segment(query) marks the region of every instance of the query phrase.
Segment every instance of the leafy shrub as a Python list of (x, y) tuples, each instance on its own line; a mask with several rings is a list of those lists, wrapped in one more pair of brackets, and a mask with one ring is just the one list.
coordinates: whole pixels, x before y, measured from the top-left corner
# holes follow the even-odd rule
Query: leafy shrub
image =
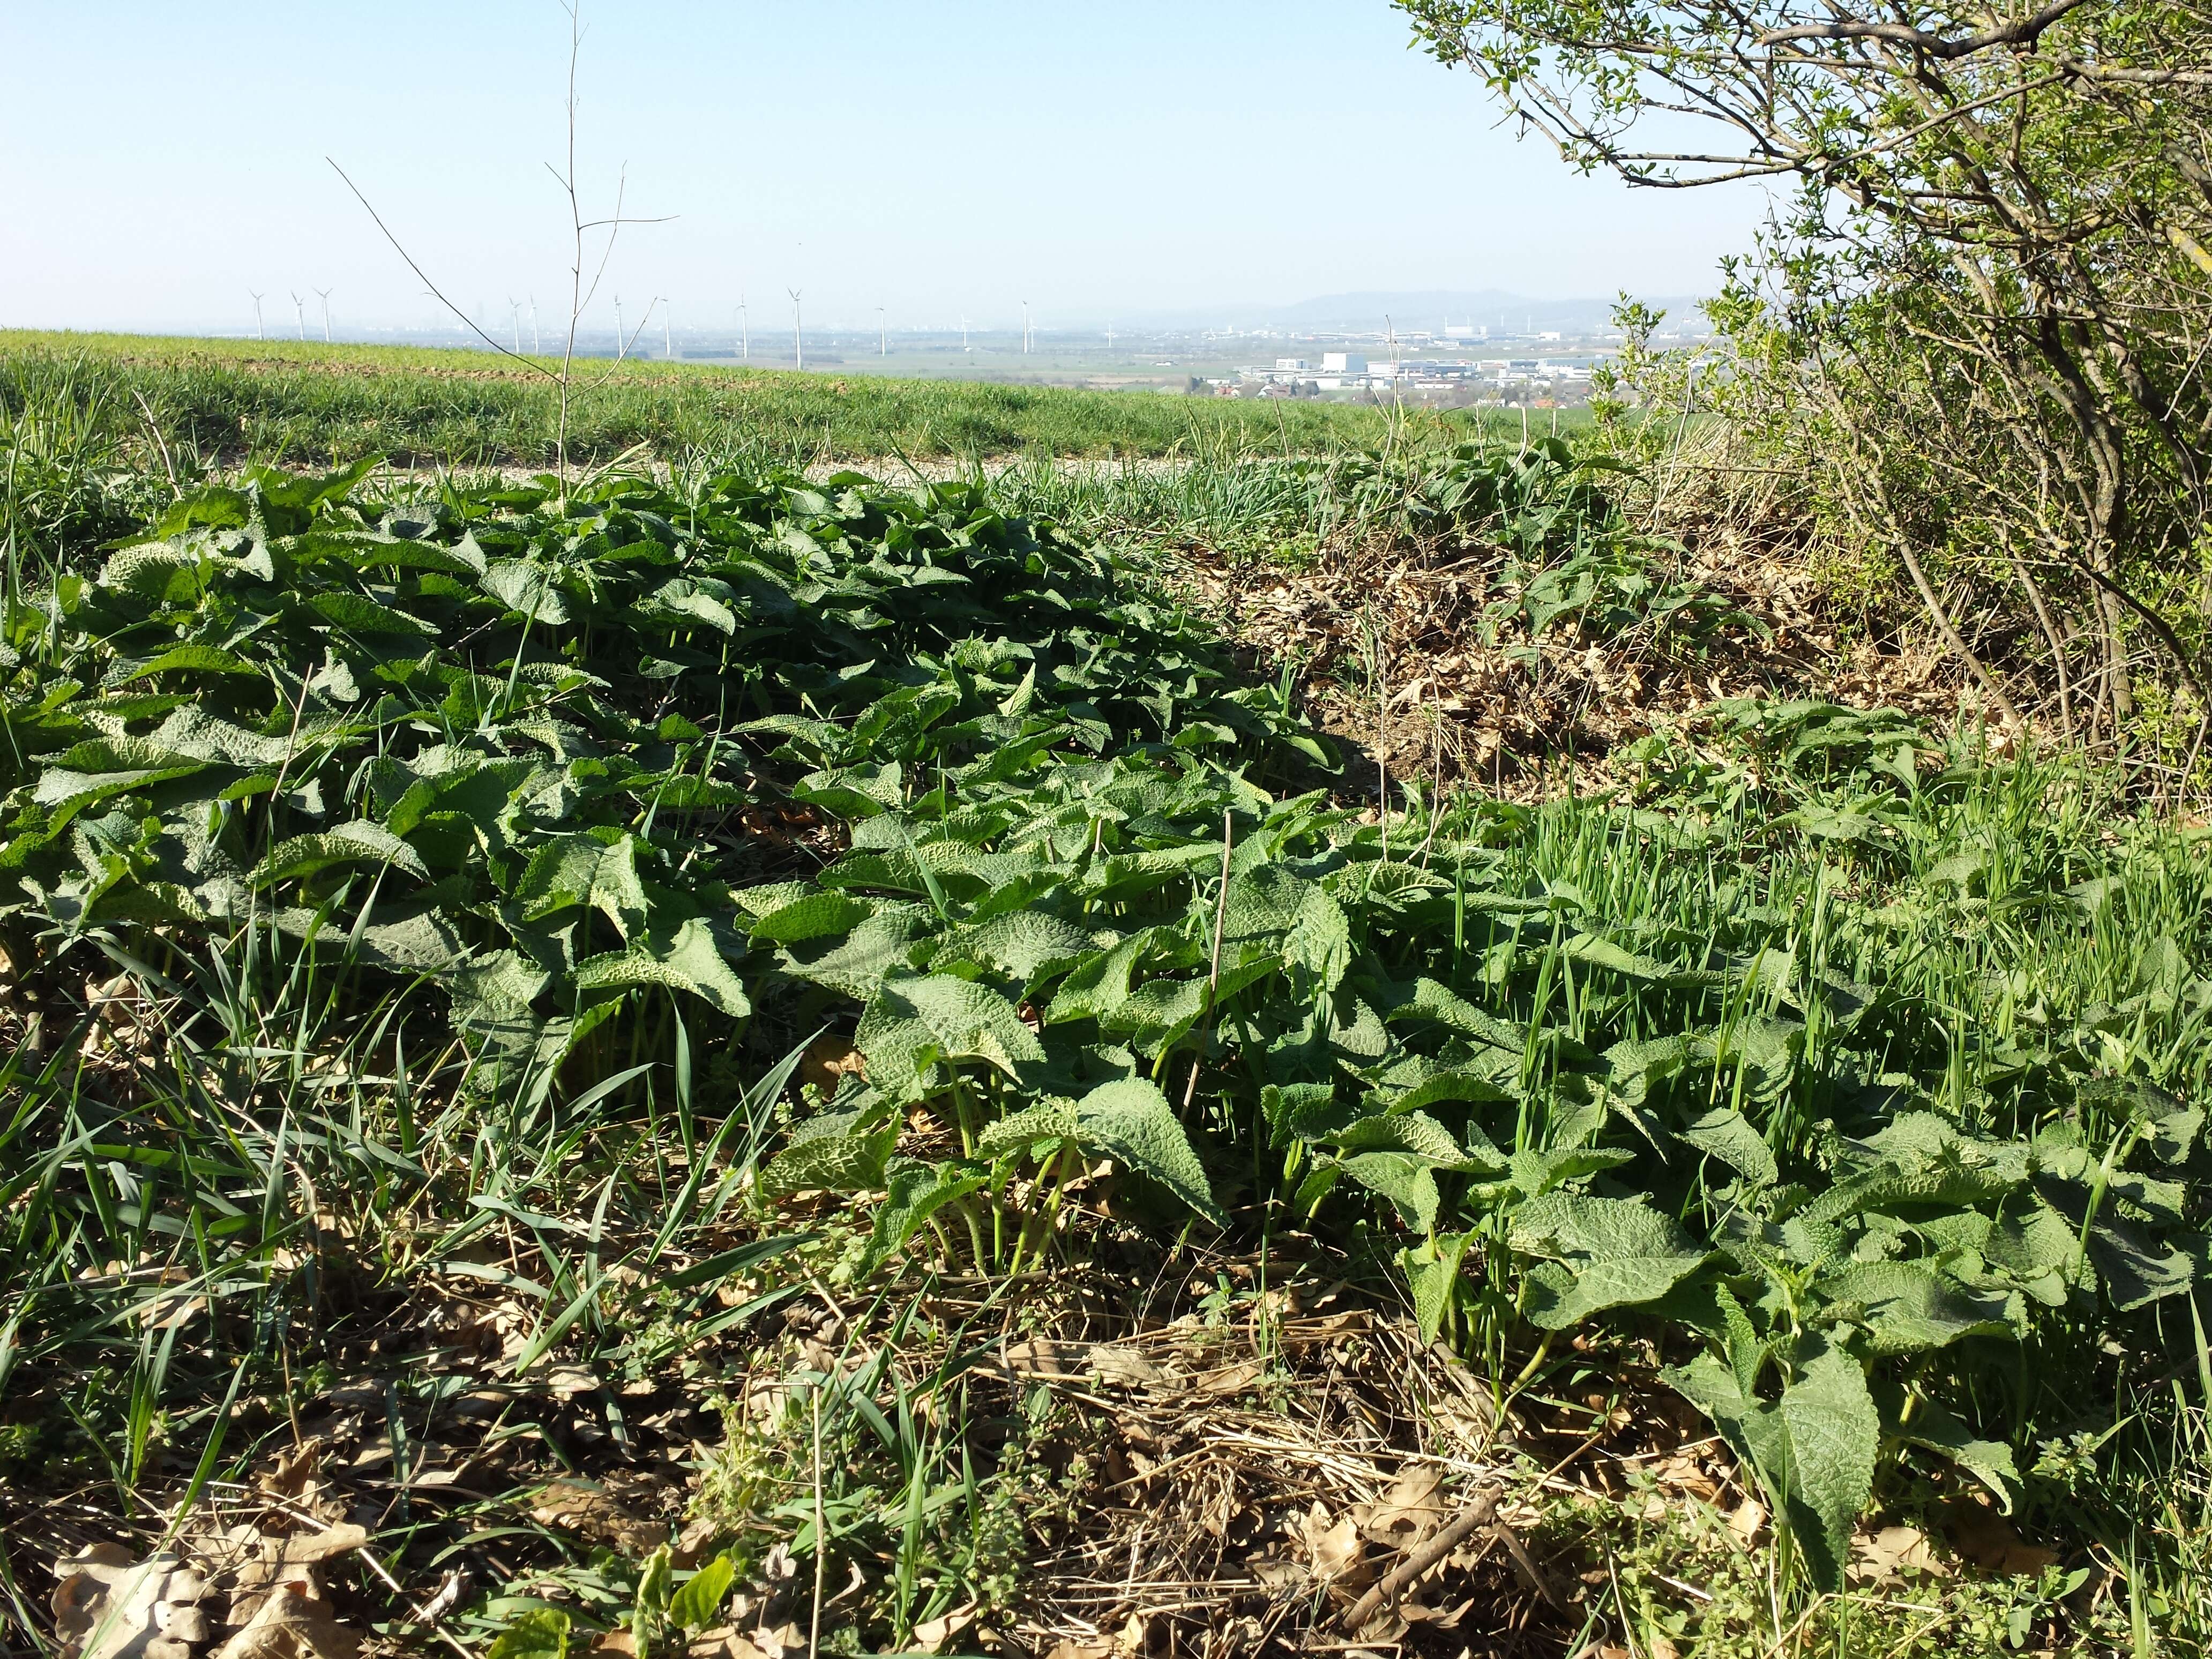
[(1602, 456), (1577, 456), (1565, 439), (1543, 435), (1511, 449), (1482, 441), (1362, 453), (1339, 460), (1330, 470), (1330, 497), (1342, 519), (1360, 532), (1382, 531), (1419, 544), (1443, 547), (1476, 538), (1501, 544), (1527, 561), (1560, 552), (1613, 518), (1613, 507), (1592, 475), (1613, 465)]
[[(89, 573), (67, 572), (8, 616), (4, 865), (21, 896), (0, 908), (0, 924), (65, 944), (98, 934), (158, 957), (196, 935), (264, 923), (331, 961), (437, 977), (489, 1059), (544, 1079), (627, 989), (667, 985), (742, 1018), (743, 914), (730, 890), (761, 861), (741, 814), (761, 800), (856, 819), (979, 776), (1016, 778), (1061, 748), (1225, 743), (1287, 732), (1279, 707), (1226, 681), (1223, 659), (1177, 615), (1050, 530), (1004, 519), (975, 488), (950, 483), (910, 497), (846, 475), (817, 489), (795, 477), (713, 479), (682, 498), (641, 479), (615, 478), (562, 501), (548, 484), (450, 495), (422, 507), (363, 508), (350, 500), (368, 465), (313, 480), (257, 472), (241, 487), (199, 489)], [(762, 757), (768, 746), (798, 763), (794, 777)]]

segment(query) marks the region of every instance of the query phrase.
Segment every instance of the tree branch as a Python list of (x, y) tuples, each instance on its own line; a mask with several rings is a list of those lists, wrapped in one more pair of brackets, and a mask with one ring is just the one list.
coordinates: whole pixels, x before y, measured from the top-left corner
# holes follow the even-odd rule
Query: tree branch
[(1760, 37), (1759, 45), (1768, 46), (1803, 40), (1875, 40), (1904, 46), (1945, 61), (1955, 61), (1997, 46), (2034, 43), (2050, 27), (2081, 5), (2087, 0), (2057, 0), (2030, 16), (1966, 37), (1948, 38), (1902, 23), (1854, 19), (1823, 24), (1807, 24), (1767, 33)]

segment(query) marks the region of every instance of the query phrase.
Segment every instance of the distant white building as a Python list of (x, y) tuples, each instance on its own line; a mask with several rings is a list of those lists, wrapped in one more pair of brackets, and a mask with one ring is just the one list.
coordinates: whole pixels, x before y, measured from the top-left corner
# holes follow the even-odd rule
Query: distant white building
[(1339, 352), (1323, 353), (1322, 362), (1322, 373), (1333, 374), (1364, 374), (1368, 369), (1367, 359), (1364, 355)]
[(1277, 372), (1302, 372), (1308, 369), (1309, 364), (1306, 360), (1298, 358), (1279, 358), (1274, 361)]

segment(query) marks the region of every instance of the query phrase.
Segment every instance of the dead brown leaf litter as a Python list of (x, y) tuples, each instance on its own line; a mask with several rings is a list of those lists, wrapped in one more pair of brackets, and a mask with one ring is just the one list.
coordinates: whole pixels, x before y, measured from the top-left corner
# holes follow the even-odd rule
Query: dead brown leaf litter
[[(625, 1607), (592, 1591), (593, 1561), (639, 1562), (665, 1544), (680, 1570), (738, 1544), (750, 1564), (714, 1628), (694, 1635), (692, 1653), (779, 1658), (811, 1636), (811, 1558), (793, 1547), (812, 1492), (802, 1450), (814, 1405), (864, 1395), (887, 1418), (904, 1401), (955, 1436), (985, 1478), (1017, 1469), (1017, 1566), (992, 1605), (954, 1604), (915, 1622), (911, 1647), (1108, 1659), (1383, 1647), (1419, 1655), (1553, 1655), (1605, 1594), (1588, 1536), (1606, 1520), (1698, 1509), (1715, 1547), (1749, 1555), (1766, 1547), (1764, 1510), (1726, 1455), (1643, 1364), (1593, 1352), (1578, 1395), (1510, 1400), (1395, 1308), (1346, 1281), (1347, 1261), (1299, 1239), (1261, 1257), (1144, 1254), (1133, 1238), (1098, 1237), (1084, 1262), (998, 1283), (910, 1267), (894, 1291), (858, 1304), (812, 1289), (702, 1341), (659, 1376), (623, 1379), (560, 1355), (514, 1379), (480, 1346), (389, 1345), (284, 1417), (263, 1413), (246, 1479), (215, 1481), (162, 1548), (163, 1516), (126, 1528), (90, 1493), (9, 1499), (9, 1539), (52, 1540), (53, 1635), (97, 1659), (342, 1659), (426, 1646), (477, 1652), (488, 1628), (465, 1611), (544, 1601), (575, 1612), (579, 1653)], [(864, 1531), (832, 1545), (823, 1629), (860, 1619), (897, 1567), (890, 1548)], [(1948, 1551), (1891, 1527), (1860, 1540), (1868, 1583), (1937, 1569)], [(862, 1434), (833, 1439), (830, 1485), (840, 1478), (870, 1450)], [(458, 1316), (498, 1322), (496, 1304), (428, 1322), (450, 1332)], [(953, 1365), (959, 1389), (927, 1389)], [(635, 1651), (616, 1631), (599, 1650)], [(431, 1382), (404, 1389), (392, 1367)]]
[(320, 1577), (331, 1564), (365, 1548), (368, 1530), (351, 1522), (285, 1535), (243, 1522), (221, 1533), (189, 1528), (172, 1547), (135, 1560), (128, 1547), (106, 1540), (56, 1562), (50, 1608), (64, 1659), (185, 1659), (210, 1647), (216, 1659), (355, 1659), (363, 1648), (363, 1632), (343, 1620), (326, 1595)]
[(1526, 618), (1486, 618), (1510, 556), (1502, 545), (1425, 546), (1384, 536), (1331, 545), (1305, 564), (1231, 557), (1207, 546), (1178, 550), (1165, 565), (1171, 580), (1270, 671), (1293, 665), (1309, 716), (1351, 752), (1345, 787), (1372, 793), (1379, 761), (1395, 781), (1471, 781), (1510, 799), (1601, 783), (1620, 775), (1616, 750), (1659, 729), (1688, 730), (1713, 703), (1737, 697), (1820, 698), (1857, 708), (1889, 707), (1937, 721), (1956, 717), (1962, 688), (1953, 665), (1936, 649), (1911, 638), (1844, 640), (1850, 625), (1802, 560), (1754, 550), (1729, 537), (1668, 556), (1669, 574), (1719, 598), (1766, 631), (1730, 623), (1691, 642), (1676, 631), (1639, 626), (1613, 635), (1554, 626), (1531, 641)]

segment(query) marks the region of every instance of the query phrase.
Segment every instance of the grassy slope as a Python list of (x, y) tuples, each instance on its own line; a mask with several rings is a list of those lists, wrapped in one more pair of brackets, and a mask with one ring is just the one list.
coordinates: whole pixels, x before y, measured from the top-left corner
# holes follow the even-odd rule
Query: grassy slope
[[(600, 459), (645, 443), (664, 455), (690, 450), (792, 457), (975, 457), (1042, 451), (1060, 456), (1186, 456), (1211, 451), (1308, 453), (1379, 442), (1387, 429), (1383, 410), (1341, 404), (1194, 399), (1048, 387), (758, 370), (636, 361), (619, 367), (586, 362), (576, 371), (584, 383), (605, 382), (572, 411), (572, 449)], [(0, 404), (15, 404), (67, 378), (128, 408), (133, 391), (144, 397), (172, 437), (201, 452), (320, 464), (378, 453), (398, 460), (434, 458), (453, 465), (539, 463), (552, 457), (558, 404), (550, 381), (494, 354), (384, 347), (310, 345), (118, 335), (0, 331)]]

